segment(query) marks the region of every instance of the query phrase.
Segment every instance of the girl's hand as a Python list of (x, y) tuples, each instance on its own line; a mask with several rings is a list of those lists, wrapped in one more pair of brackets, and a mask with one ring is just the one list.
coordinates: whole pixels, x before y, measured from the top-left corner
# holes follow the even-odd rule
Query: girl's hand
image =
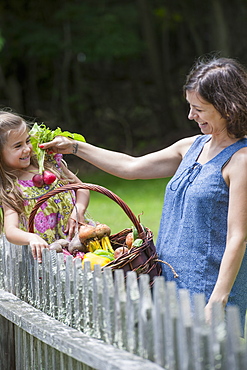
[(77, 224), (78, 226), (85, 221), (84, 218), (80, 217), (80, 220), (79, 225), (76, 221), (72, 216), (71, 218), (69, 218), (67, 225), (64, 231), (67, 235), (68, 240), (71, 241), (73, 237), (78, 231)]
[[(80, 224), (85, 223), (85, 219), (84, 216), (89, 200), (89, 191), (84, 189), (78, 189), (76, 192), (76, 203), (72, 211), (66, 227), (64, 231), (67, 235), (68, 240), (71, 240), (73, 237), (78, 231)], [(79, 178), (77, 182), (80, 182)]]
[(29, 244), (31, 248), (32, 254), (34, 259), (37, 259), (40, 264), (42, 261), (42, 251), (44, 248), (48, 248), (49, 250), (49, 246), (47, 242), (39, 236), (35, 234), (31, 234), (29, 241)]

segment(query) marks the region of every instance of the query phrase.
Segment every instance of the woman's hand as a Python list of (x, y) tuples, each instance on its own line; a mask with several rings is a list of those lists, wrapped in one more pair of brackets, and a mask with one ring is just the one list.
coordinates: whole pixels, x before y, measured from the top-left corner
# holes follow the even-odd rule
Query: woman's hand
[(212, 310), (213, 304), (217, 302), (220, 303), (220, 304), (222, 308), (222, 312), (224, 312), (225, 307), (227, 303), (227, 296), (226, 296), (220, 300), (221, 299), (215, 299), (211, 296), (207, 304), (204, 309), (205, 319), (207, 324), (211, 325), (212, 323)]
[(40, 148), (46, 150), (56, 153), (67, 154), (76, 154), (78, 146), (78, 145), (77, 141), (74, 140), (66, 137), (60, 136), (56, 136), (52, 141), (45, 143), (43, 143), (39, 145)]
[(38, 260), (39, 263), (43, 262), (42, 261), (42, 252), (45, 248), (49, 249), (49, 246), (47, 242), (39, 236), (36, 234), (34, 234), (30, 233), (29, 242), (30, 247), (32, 252), (33, 258)]

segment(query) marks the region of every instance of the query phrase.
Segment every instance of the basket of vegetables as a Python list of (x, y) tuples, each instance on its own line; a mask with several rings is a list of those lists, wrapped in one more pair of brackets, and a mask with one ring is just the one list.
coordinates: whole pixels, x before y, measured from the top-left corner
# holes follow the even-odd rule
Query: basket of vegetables
[(50, 197), (61, 192), (80, 189), (86, 189), (98, 192), (108, 197), (119, 205), (129, 218), (133, 224), (133, 228), (127, 228), (115, 234), (111, 234), (111, 230), (107, 225), (101, 224), (89, 225), (91, 224), (78, 224), (78, 231), (71, 242), (65, 241), (55, 241), (53, 247), (51, 244), (50, 249), (55, 249), (59, 252), (63, 251), (63, 248), (72, 254), (79, 250), (83, 255), (82, 266), (87, 259), (91, 262), (91, 267), (95, 264), (100, 264), (103, 268), (107, 266), (114, 270), (119, 269), (123, 269), (125, 276), (128, 271), (136, 271), (137, 275), (144, 274), (149, 274), (150, 278), (150, 283), (152, 284), (155, 276), (161, 275), (161, 265), (157, 255), (153, 240), (153, 233), (147, 228), (142, 225), (125, 202), (118, 196), (111, 191), (101, 186), (93, 184), (83, 183), (81, 184), (67, 184), (51, 191), (39, 198), (32, 211), (29, 218), (29, 231), (34, 233), (34, 218), (40, 206)]

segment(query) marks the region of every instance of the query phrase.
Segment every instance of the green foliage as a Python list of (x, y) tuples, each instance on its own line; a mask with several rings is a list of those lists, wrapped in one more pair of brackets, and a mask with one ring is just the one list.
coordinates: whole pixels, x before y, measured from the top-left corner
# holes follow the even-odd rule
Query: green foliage
[(142, 47), (142, 43), (136, 31), (136, 13), (134, 7), (129, 4), (124, 4), (112, 6), (108, 8), (99, 5), (95, 8), (94, 4), (89, 2), (81, 4), (68, 4), (56, 14), (56, 19), (61, 22), (69, 22), (72, 36), (71, 43), (72, 50), (76, 53), (83, 52), (86, 56), (87, 62), (102, 60), (106, 60), (114, 58), (123, 58), (138, 55)]
[(39, 168), (39, 173), (42, 174), (44, 170), (44, 166), (45, 150), (41, 149), (38, 145), (44, 143), (51, 141), (57, 136), (62, 136), (72, 138), (72, 139), (85, 142), (85, 138), (81, 135), (76, 133), (71, 133), (67, 131), (62, 131), (59, 127), (54, 130), (52, 130), (49, 128), (44, 124), (39, 125), (35, 122), (31, 130), (29, 131), (31, 144), (32, 144), (33, 150), (36, 154), (38, 162)]
[[(81, 3), (65, 3), (54, 9), (48, 14), (46, 19), (41, 19), (39, 13), (34, 13), (34, 17), (27, 18), (23, 18), (21, 14), (13, 13), (6, 27), (3, 27), (3, 32), (14, 47), (12, 52), (17, 56), (20, 51), (26, 50), (28, 56), (35, 56), (43, 59), (48, 57), (54, 57), (59, 53), (69, 48), (74, 53), (83, 52), (86, 56), (88, 62), (96, 61), (104, 59), (121, 58), (138, 55), (142, 49), (143, 45), (138, 35), (136, 27), (136, 12), (134, 7), (130, 4), (115, 5), (110, 8), (106, 8), (103, 6), (97, 6), (89, 1)], [(68, 32), (68, 38), (64, 33)]]
[(199, 7), (195, 0), (140, 0), (136, 1), (104, 0), (63, 1), (59, 0), (46, 1), (3, 0), (0, 5), (1, 32), (0, 37), (1, 74), (0, 95), (0, 106), (7, 106), (37, 121), (46, 122), (51, 128), (61, 124), (62, 129), (69, 127), (75, 132), (82, 132), (90, 142), (110, 148), (125, 151), (134, 155), (158, 149), (184, 136), (198, 133), (197, 126), (186, 119), (187, 109), (182, 96), (182, 87), (185, 77), (194, 61), (200, 55), (214, 51), (222, 55), (232, 56), (247, 64), (247, 58), (245, 42), (247, 35), (246, 23), (247, 7), (246, 0), (202, 2)]

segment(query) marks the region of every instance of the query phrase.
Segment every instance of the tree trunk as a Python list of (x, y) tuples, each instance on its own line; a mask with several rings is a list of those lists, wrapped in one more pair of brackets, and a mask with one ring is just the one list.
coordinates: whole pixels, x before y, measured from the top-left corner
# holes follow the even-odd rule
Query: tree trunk
[(223, 57), (224, 56), (229, 57), (230, 53), (230, 48), (228, 34), (228, 29), (222, 5), (220, 0), (212, 0), (213, 21), (212, 25), (212, 29), (214, 36), (212, 39), (212, 49), (215, 50), (220, 51)]
[(24, 110), (22, 96), (22, 88), (19, 82), (16, 77), (17, 76), (11, 75), (6, 80), (7, 85), (6, 86), (6, 91), (10, 108), (12, 109), (19, 114), (24, 113)]
[(160, 108), (159, 117), (160, 115), (160, 129), (161, 133), (165, 134), (171, 127), (171, 121), (167, 119), (169, 108), (167, 97), (169, 94), (165, 81), (163, 70), (161, 63), (162, 59), (161, 56), (161, 52), (159, 49), (155, 32), (151, 12), (149, 5), (148, 0), (137, 0), (138, 5), (140, 10), (140, 18), (142, 23), (143, 35), (146, 42), (147, 46), (148, 57), (152, 73), (153, 79), (155, 83), (157, 90), (158, 99)]
[(27, 65), (27, 82), (25, 92), (26, 92), (25, 101), (25, 108), (29, 115), (35, 116), (40, 114), (39, 107), (39, 96), (37, 83), (38, 79), (37, 74), (37, 63), (36, 59), (32, 58), (31, 58), (27, 60), (28, 67)]
[(71, 33), (70, 24), (69, 22), (65, 22), (63, 27), (64, 33), (64, 41), (65, 45), (63, 59), (61, 67), (61, 82), (60, 86), (61, 90), (61, 107), (63, 115), (64, 120), (68, 125), (73, 127), (73, 121), (70, 110), (69, 94), (70, 91), (69, 84), (70, 68), (72, 56), (71, 47)]

